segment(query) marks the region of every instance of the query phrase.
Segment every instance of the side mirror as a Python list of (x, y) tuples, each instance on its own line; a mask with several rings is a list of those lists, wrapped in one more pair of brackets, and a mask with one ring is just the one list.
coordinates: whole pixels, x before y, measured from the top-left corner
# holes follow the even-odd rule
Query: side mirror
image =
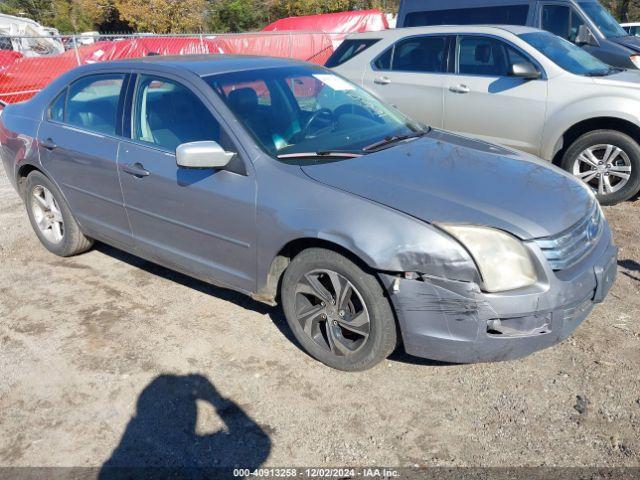
[(575, 45), (583, 45), (598, 46), (597, 40), (591, 30), (588, 26), (583, 24), (579, 26), (578, 31), (575, 41)]
[(542, 76), (540, 72), (532, 63), (526, 62), (516, 63), (512, 65), (511, 72), (512, 76), (530, 80), (538, 79)]
[(182, 144), (177, 147), (176, 154), (176, 161), (178, 166), (186, 168), (207, 169), (221, 169), (226, 167), (235, 155), (235, 153), (225, 151), (216, 141), (199, 141)]

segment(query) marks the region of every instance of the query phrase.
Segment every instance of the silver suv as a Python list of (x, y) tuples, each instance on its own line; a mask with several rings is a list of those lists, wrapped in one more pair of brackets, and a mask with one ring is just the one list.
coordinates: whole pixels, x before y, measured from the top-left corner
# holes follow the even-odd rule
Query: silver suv
[(362, 85), (413, 118), (433, 126), (470, 135), (531, 153), (557, 164), (591, 186), (602, 204), (614, 204), (635, 196), (640, 188), (640, 73), (610, 67), (573, 44), (547, 32), (526, 27), (510, 26), (441, 26), (399, 29), (350, 36), (336, 51), (326, 65)]

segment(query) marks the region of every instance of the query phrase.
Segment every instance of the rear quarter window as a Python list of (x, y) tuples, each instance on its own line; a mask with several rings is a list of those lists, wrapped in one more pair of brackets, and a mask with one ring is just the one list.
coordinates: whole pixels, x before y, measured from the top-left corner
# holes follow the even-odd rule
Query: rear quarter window
[(407, 15), (404, 24), (405, 27), (440, 25), (461, 25), (484, 24), (526, 25), (529, 9), (529, 5), (507, 5), (505, 6), (470, 8), (441, 10), (412, 12)]
[(336, 67), (345, 63), (366, 50), (380, 40), (378, 39), (361, 39), (357, 40), (346, 40), (341, 44), (327, 61), (325, 65), (326, 67), (331, 68)]
[(66, 101), (67, 89), (65, 88), (56, 98), (49, 107), (48, 112), (48, 118), (53, 121), (60, 122), (64, 122), (65, 112), (65, 105)]

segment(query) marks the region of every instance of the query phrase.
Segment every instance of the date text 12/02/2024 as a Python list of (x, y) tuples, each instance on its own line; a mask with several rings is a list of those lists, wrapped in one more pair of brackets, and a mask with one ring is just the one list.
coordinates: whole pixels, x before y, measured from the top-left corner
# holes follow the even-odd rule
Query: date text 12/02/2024
[(387, 468), (361, 468), (357, 469), (351, 468), (306, 468), (302, 469), (292, 468), (265, 468), (263, 469), (233, 469), (233, 477), (261, 477), (268, 478), (272, 477), (281, 478), (293, 478), (297, 477), (312, 478), (352, 478), (356, 477), (369, 478), (392, 478), (399, 477), (399, 471)]

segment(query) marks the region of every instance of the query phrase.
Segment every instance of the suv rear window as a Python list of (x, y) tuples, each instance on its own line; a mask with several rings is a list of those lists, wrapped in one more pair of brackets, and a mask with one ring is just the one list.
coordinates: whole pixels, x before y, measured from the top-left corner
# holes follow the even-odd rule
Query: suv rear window
[(487, 7), (414, 12), (407, 14), (404, 24), (405, 27), (439, 25), (461, 25), (484, 24), (526, 25), (529, 9), (529, 5), (510, 5), (512, 6)]
[(355, 40), (345, 40), (336, 50), (327, 61), (325, 65), (326, 67), (331, 68), (336, 67), (350, 60), (370, 47), (379, 41), (379, 39), (359, 39)]

